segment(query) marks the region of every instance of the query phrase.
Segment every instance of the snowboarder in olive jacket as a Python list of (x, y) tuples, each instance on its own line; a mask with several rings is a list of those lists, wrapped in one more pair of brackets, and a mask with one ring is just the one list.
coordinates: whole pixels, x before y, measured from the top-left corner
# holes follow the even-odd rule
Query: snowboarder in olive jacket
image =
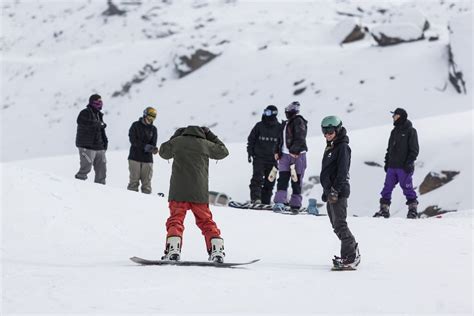
[(196, 219), (196, 223), (204, 235), (210, 262), (224, 262), (224, 243), (220, 231), (212, 218), (212, 214), (209, 208), (208, 172), (209, 166), (209, 159), (219, 160), (225, 158), (229, 153), (222, 141), (206, 127), (189, 126), (177, 130), (170, 140), (160, 145), (159, 154), (163, 159), (173, 159), (168, 202), (169, 200), (170, 216), (166, 222), (167, 236), (164, 260), (180, 260), (180, 256), (184, 226), (184, 220), (187, 210), (191, 209)]

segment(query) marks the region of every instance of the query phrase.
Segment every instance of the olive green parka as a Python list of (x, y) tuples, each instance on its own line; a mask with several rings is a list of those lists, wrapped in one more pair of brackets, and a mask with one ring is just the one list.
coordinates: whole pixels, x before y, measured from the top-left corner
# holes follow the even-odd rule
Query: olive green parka
[(222, 142), (209, 129), (196, 126), (190, 126), (178, 129), (168, 142), (161, 144), (159, 151), (159, 155), (164, 159), (173, 159), (172, 170), (168, 200), (181, 202), (204, 203), (209, 203), (209, 191), (208, 187), (209, 173), (209, 159), (219, 160), (225, 158), (229, 154), (228, 150)]

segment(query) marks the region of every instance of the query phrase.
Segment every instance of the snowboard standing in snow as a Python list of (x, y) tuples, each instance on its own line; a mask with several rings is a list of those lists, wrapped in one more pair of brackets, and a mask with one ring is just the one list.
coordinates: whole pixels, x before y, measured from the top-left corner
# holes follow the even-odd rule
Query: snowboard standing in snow
[(208, 267), (227, 268), (231, 268), (239, 266), (248, 265), (260, 261), (259, 259), (252, 260), (248, 262), (230, 263), (221, 263), (209, 261), (208, 262), (202, 261), (184, 261), (162, 260), (149, 260), (137, 257), (131, 257), (130, 260), (136, 263), (143, 265), (162, 265), (185, 266), (197, 266)]

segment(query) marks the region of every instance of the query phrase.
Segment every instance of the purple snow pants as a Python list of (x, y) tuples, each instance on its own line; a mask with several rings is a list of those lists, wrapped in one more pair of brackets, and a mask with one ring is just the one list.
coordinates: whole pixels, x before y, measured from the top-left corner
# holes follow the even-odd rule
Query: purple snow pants
[[(302, 186), (304, 174), (307, 165), (306, 160), (306, 153), (301, 153), (298, 158), (294, 158), (287, 154), (283, 154), (278, 162), (279, 175), (278, 180), (277, 187), (277, 191), (274, 198), (274, 203), (287, 203), (287, 191), (290, 181), (291, 181), (292, 190), (292, 194), (289, 203), (290, 206), (300, 208), (302, 203)], [(298, 176), (298, 180), (296, 183), (290, 180), (290, 165), (295, 163), (295, 169)]]
[(399, 183), (407, 200), (408, 201), (412, 201), (417, 199), (417, 194), (413, 188), (413, 184), (412, 179), (413, 173), (407, 173), (404, 169), (400, 168), (388, 168), (386, 175), (385, 180), (384, 186), (381, 192), (382, 199), (386, 201), (386, 203), (390, 203), (393, 189), (394, 189), (397, 183)]

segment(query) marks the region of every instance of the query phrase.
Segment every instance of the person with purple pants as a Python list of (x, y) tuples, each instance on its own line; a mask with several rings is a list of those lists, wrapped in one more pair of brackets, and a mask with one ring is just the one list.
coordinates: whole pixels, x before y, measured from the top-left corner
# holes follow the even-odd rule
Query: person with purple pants
[(399, 182), (407, 201), (408, 209), (407, 218), (414, 219), (418, 217), (417, 206), (418, 206), (417, 195), (413, 187), (412, 179), (414, 171), (414, 163), (417, 158), (419, 152), (419, 148), (417, 132), (410, 120), (407, 119), (408, 115), (406, 111), (401, 108), (397, 108), (392, 114), (394, 127), (391, 133), (385, 158), (385, 164), (384, 169), (386, 174), (384, 186), (381, 192), (380, 205), (380, 210), (374, 214), (374, 217), (379, 217), (390, 218), (389, 208), (391, 203), (392, 191)]
[[(302, 203), (302, 187), (303, 179), (306, 167), (306, 153), (308, 149), (306, 144), (307, 126), (307, 121), (299, 114), (300, 106), (299, 102), (295, 101), (285, 108), (285, 114), (288, 120), (282, 122), (282, 137), (280, 137), (275, 150), (275, 158), (278, 162), (279, 175), (277, 185), (277, 191), (274, 198), (274, 203), (273, 211), (280, 212), (284, 210), (286, 204), (290, 206), (292, 212), (297, 213), (301, 207)], [(288, 202), (287, 190), (291, 179), (292, 193)]]

